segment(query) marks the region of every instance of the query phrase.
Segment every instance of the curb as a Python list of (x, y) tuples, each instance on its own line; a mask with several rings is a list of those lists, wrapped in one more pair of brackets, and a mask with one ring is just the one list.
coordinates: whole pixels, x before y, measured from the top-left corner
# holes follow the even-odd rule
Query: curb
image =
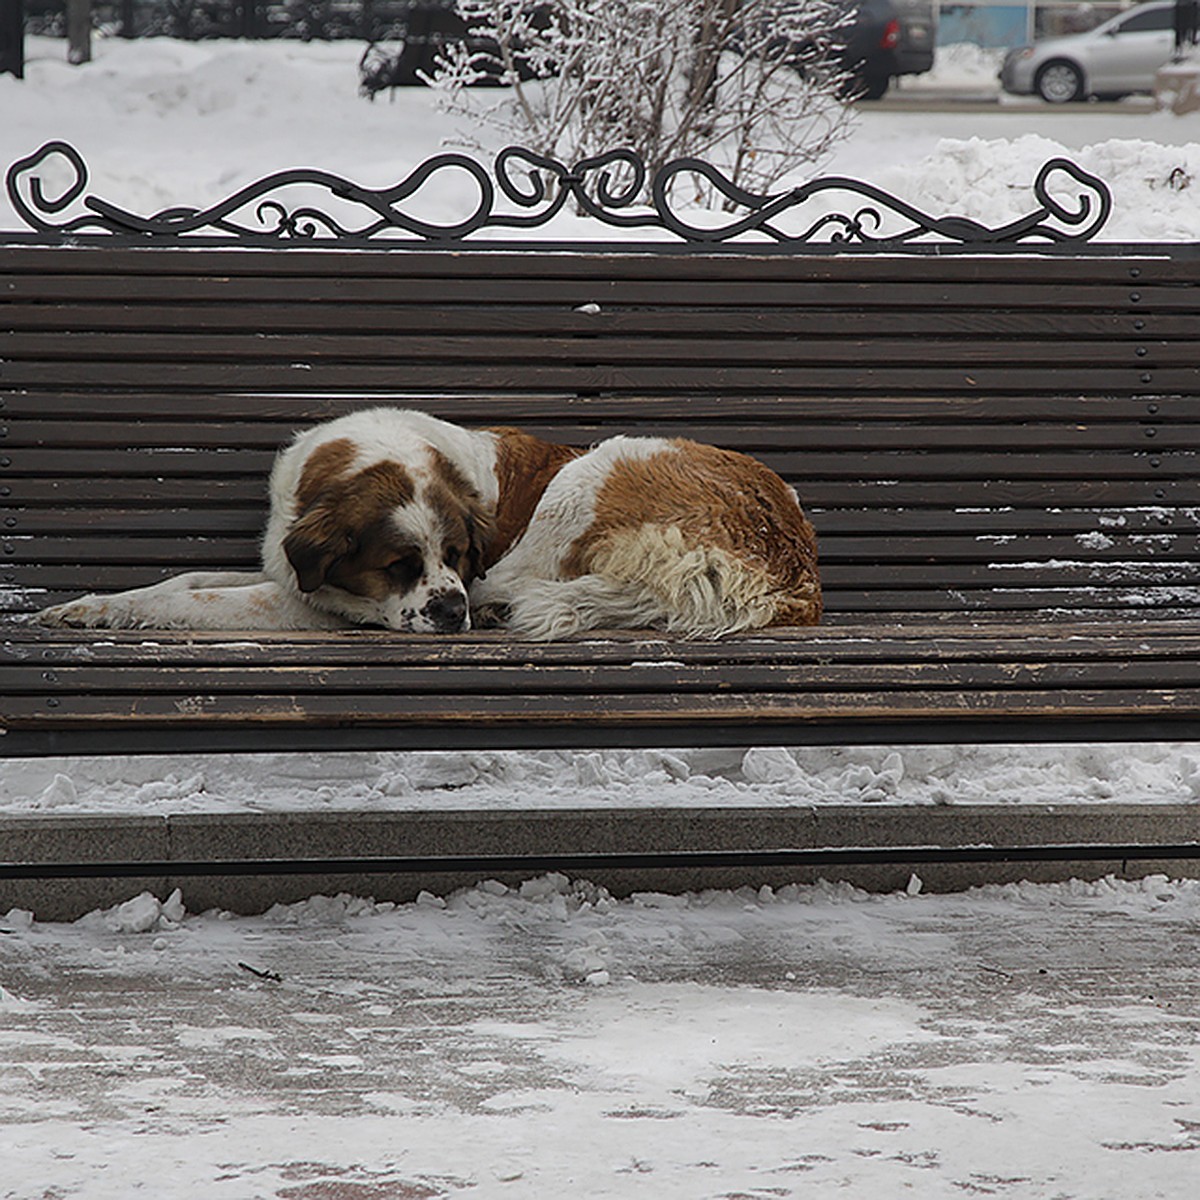
[(33, 911), (44, 920), (70, 920), (146, 889), (162, 897), (178, 886), (192, 912), (214, 907), (247, 914), (319, 893), (351, 892), (404, 903), (425, 890), (440, 895), (489, 877), (510, 883), (555, 870), (604, 885), (616, 895), (652, 890), (671, 892), (840, 880), (880, 893), (904, 888), (915, 873), (928, 891), (954, 891), (989, 883), (1147, 876), (1200, 877), (1200, 805), (1143, 805), (900, 807), (831, 806), (781, 809), (703, 808), (306, 812), (182, 814), (159, 816), (0, 816), (0, 914), (15, 906)]

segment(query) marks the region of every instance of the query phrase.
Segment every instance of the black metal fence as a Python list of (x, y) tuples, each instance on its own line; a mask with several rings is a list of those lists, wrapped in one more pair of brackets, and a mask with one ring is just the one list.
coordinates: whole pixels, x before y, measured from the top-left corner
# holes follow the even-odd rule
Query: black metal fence
[[(283, 37), (310, 40), (359, 39), (373, 42), (401, 35), (414, 0), (92, 0), (93, 26), (109, 34), (127, 37), (166, 36), (189, 40), (218, 37), (267, 38)], [(67, 33), (64, 0), (24, 0), (27, 32), (63, 36)], [(445, 0), (447, 8), (454, 0)]]

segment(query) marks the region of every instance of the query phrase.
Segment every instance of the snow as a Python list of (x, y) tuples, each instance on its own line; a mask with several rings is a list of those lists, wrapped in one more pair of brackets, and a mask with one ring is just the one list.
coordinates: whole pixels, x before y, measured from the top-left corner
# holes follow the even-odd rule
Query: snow
[(779, 807), (854, 804), (921, 805), (1085, 805), (1109, 799), (1132, 803), (1195, 803), (1200, 797), (1200, 746), (1168, 744), (1099, 746), (924, 746), (823, 748), (671, 749), (645, 751), (439, 752), (170, 757), (153, 756), (0, 761), (0, 814), (136, 813), (144, 816), (212, 812), (346, 811), (684, 807)]
[[(143, 1189), (181, 1199), (260, 1196), (307, 1200), (566, 1194), (615, 1197), (997, 1195), (1026, 1199), (1191, 1196), (1200, 1144), (1200, 969), (1194, 955), (1200, 884), (1163, 878), (987, 888), (955, 896), (926, 895), (917, 876), (902, 893), (872, 897), (841, 884), (618, 900), (586, 882), (548, 875), (511, 890), (496, 882), (399, 906), (359, 897), (318, 897), (255, 917), (187, 912), (185, 894), (137, 895), (71, 925), (47, 925), (19, 908), (0, 918), (0, 1195), (123, 1198)], [(1200, 798), (1200, 747), (1150, 746), (668, 749), (654, 751), (149, 757), (0, 762), (0, 813), (45, 815), (367, 809), (708, 806), (1194, 803)], [(420, 91), (368, 103), (356, 96), (356, 45), (96, 41), (92, 66), (68, 68), (62, 42), (31, 38), (26, 82), (0, 76), (0, 160), (8, 164), (55, 137), (74, 143), (94, 170), (90, 190), (136, 212), (215, 201), (270, 171), (311, 164), (374, 187), (394, 183), (455, 133)], [(939, 94), (945, 105), (864, 105), (853, 134), (821, 169), (866, 179), (932, 214), (954, 212), (996, 225), (1031, 209), (1030, 183), (1045, 159), (1064, 153), (1111, 184), (1116, 208), (1104, 236), (1116, 240), (1200, 240), (1200, 121), (1133, 102), (1057, 110), (985, 100), (996, 95), (994, 54), (952, 46), (932, 76), (905, 82), (896, 100)], [(439, 176), (424, 199), (434, 213), (463, 215), (470, 199)], [(17, 224), (0, 201), (0, 229)]]
[(512, 890), (495, 883), (403, 907), (349, 896), (318, 897), (255, 917), (186, 913), (145, 895), (67, 926), (44, 925), (17, 911), (0, 922), (0, 1137), (6, 1198), (76, 1196), (118, 1200), (148, 1189), (176, 1200), (381, 1200), (385, 1197), (764, 1197), (1005, 1195), (1025, 1200), (1190, 1197), (1200, 1128), (1199, 963), (1183, 950), (1200, 922), (1200, 883), (1166, 880), (997, 886), (957, 895), (869, 895), (841, 884), (614, 900), (600, 888), (551, 875)]
[[(34, 38), (29, 43), (26, 80), (0, 77), (0, 161), (11, 164), (53, 138), (73, 143), (92, 169), (90, 191), (144, 215), (173, 204), (212, 204), (268, 173), (298, 166), (320, 167), (372, 188), (391, 185), (450, 142), (476, 139), (497, 150), (480, 131), (457, 128), (453, 119), (434, 111), (428, 90), (402, 88), (371, 103), (357, 96), (358, 43), (243, 43), (95, 40), (93, 63), (85, 68), (67, 66), (62, 41)], [(949, 105), (953, 111), (882, 104), (863, 107), (850, 139), (840, 144), (818, 173), (862, 178), (935, 215), (953, 213), (997, 225), (1035, 209), (1030, 187), (1047, 158), (1065, 154), (1110, 184), (1116, 208), (1102, 235), (1108, 241), (1200, 239), (1200, 211), (1193, 181), (1200, 180), (1200, 115), (1153, 112), (1137, 100), (1061, 111), (1006, 103)], [(896, 98), (968, 91), (976, 98), (996, 95), (995, 56), (974, 47), (941, 47), (936, 72), (902, 83)], [(443, 223), (468, 216), (477, 197), (461, 171), (437, 173), (412, 201), (412, 214)], [(611, 230), (563, 213), (550, 231), (554, 236), (611, 237)], [(5, 198), (0, 204), (0, 229), (18, 224)]]

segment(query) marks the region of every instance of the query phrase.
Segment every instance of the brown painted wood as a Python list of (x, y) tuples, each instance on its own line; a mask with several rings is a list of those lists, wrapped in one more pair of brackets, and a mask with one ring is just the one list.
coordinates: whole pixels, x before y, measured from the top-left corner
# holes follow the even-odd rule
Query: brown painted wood
[(720, 723), (728, 720), (774, 722), (877, 719), (956, 721), (999, 713), (1050, 719), (1118, 717), (1128, 712), (1169, 717), (1200, 716), (1200, 688), (1041, 689), (1008, 691), (971, 687), (965, 690), (916, 691), (899, 695), (875, 691), (864, 692), (696, 694), (677, 692), (650, 695), (621, 693), (592, 695), (583, 703), (578, 695), (414, 695), (410, 693), (374, 693), (350, 699), (343, 694), (281, 695), (195, 695), (190, 703), (176, 695), (147, 695), (125, 698), (74, 694), (51, 707), (41, 697), (15, 697), (5, 702), (7, 724), (12, 728), (111, 726), (136, 723), (164, 728), (252, 723), (322, 727), (351, 721), (357, 724), (476, 725), (558, 724), (581, 729), (610, 723), (662, 725)]
[(718, 247), (713, 252), (657, 253), (651, 244), (623, 248), (544, 245), (535, 254), (488, 248), (483, 242), (462, 250), (362, 248), (347, 252), (335, 246), (247, 248), (89, 245), (80, 240), (69, 246), (6, 244), (0, 247), (0, 268), (15, 274), (96, 274), (114, 278), (125, 274), (210, 273), (261, 278), (301, 275), (344, 277), (424, 278), (496, 276), (539, 279), (569, 278), (603, 271), (616, 278), (765, 279), (804, 277), (833, 281), (846, 278), (893, 282), (927, 278), (949, 281), (1026, 282), (1031, 278), (1082, 285), (1098, 281), (1195, 283), (1195, 261), (1173, 246), (1093, 248), (1094, 253), (1077, 256), (1045, 256), (1033, 244), (1024, 252), (1010, 254), (966, 253), (929, 257), (854, 251), (792, 255), (746, 247)]
[(1200, 359), (1200, 341), (1150, 338), (1072, 342), (1061, 339), (974, 338), (963, 340), (927, 335), (919, 339), (893, 336), (890, 329), (871, 338), (826, 335), (818, 338), (739, 337), (697, 336), (689, 329), (675, 337), (588, 337), (444, 335), (360, 334), (197, 333), (189, 332), (146, 333), (65, 331), (12, 334), (0, 344), (7, 359), (31, 363), (60, 364), (82, 361), (92, 364), (241, 362), (253, 367), (305, 362), (341, 365), (394, 363), (402, 370), (415, 363), (547, 363), (584, 361), (595, 364), (691, 363), (711, 360), (720, 365), (824, 365), (881, 363), (909, 367), (936, 363), (939, 368), (967, 365), (1022, 364), (1060, 369), (1078, 365), (1093, 367), (1194, 367)]
[[(844, 394), (696, 395), (682, 408), (678, 399), (634, 392), (607, 395), (568, 393), (488, 393), (483, 391), (423, 397), (424, 407), (448, 419), (478, 426), (519, 419), (523, 426), (549, 429), (655, 421), (679, 428), (706, 421), (726, 425), (723, 437), (736, 436), (739, 427), (764, 425), (783, 430), (790, 424), (891, 422), (913, 427), (959, 422), (1013, 427), (1116, 421), (1179, 425), (1200, 424), (1200, 410), (1186, 398), (1160, 395), (1146, 397), (1037, 393), (1026, 396), (980, 393), (935, 396), (896, 389), (891, 394), (855, 397), (852, 405)], [(31, 392), (0, 389), (0, 408), (8, 418), (54, 423), (68, 435), (78, 419), (135, 421), (152, 425), (184, 422), (182, 427), (199, 429), (222, 424), (238, 427), (278, 426), (281, 440), (292, 429), (379, 403), (371, 398), (272, 394), (248, 397), (234, 393), (213, 393), (199, 409), (192, 397), (160, 389), (134, 392), (105, 387), (89, 391), (54, 389)]]
[(241, 635), (53, 631), (7, 624), (0, 639), (0, 728), (158, 731), (308, 728), (318, 744), (348, 722), (390, 728), (564, 727), (574, 730), (710, 728), (732, 723), (848, 729), (856, 722), (935, 723), (956, 738), (988, 721), (1069, 721), (1119, 730), (1123, 721), (1200, 719), (1200, 463), (1200, 260), (1176, 256), (961, 255), (933, 257), (847, 255), (365, 252), (0, 246), (0, 606), (19, 613), (89, 590), (138, 586), (190, 567), (254, 567), (270, 459), (296, 428), (377, 402), (414, 404), (467, 424), (517, 423), (548, 439), (584, 445), (616, 432), (691, 437), (754, 452), (798, 487), (819, 532), (829, 618), (816, 630), (773, 630), (721, 643), (680, 644), (641, 632), (529, 647), (488, 632), (443, 640), (376, 633)]
[[(784, 389), (796, 392), (864, 391), (886, 396), (907, 391), (958, 393), (976, 390), (1015, 395), (1061, 391), (1137, 396), (1170, 393), (1200, 396), (1200, 367), (1141, 365), (1132, 358), (1128, 366), (1005, 365), (917, 366), (865, 365), (715, 366), (595, 363), (581, 352), (582, 363), (406, 363), (403, 367), (302, 360), (280, 364), (211, 362), (107, 363), (102, 371), (106, 387), (157, 389), (167, 385), (184, 392), (357, 390), (409, 404), (424, 391), (480, 389), (526, 393), (531, 390), (656, 391), (678, 395), (719, 392), (770, 395)], [(97, 368), (89, 362), (28, 363), (16, 360), (6, 364), (1, 379), (7, 386), (74, 389), (95, 381)]]
[[(991, 479), (922, 480), (886, 482), (860, 479), (791, 480), (813, 511), (832, 510), (879, 515), (883, 522), (889, 513), (906, 522), (937, 522), (943, 514), (969, 517), (977, 512), (1007, 514), (1025, 530), (1038, 528), (1038, 511), (1050, 511), (1058, 519), (1068, 512), (1081, 512), (1084, 530), (1097, 527), (1096, 510), (1106, 511), (1110, 518), (1155, 520), (1172, 512), (1185, 529), (1195, 526), (1186, 511), (1200, 503), (1200, 478), (1148, 478), (1120, 479), (999, 480)], [(169, 478), (162, 475), (104, 477), (80, 468), (78, 458), (69, 459), (76, 473), (41, 477), (0, 465), (0, 505), (47, 507), (129, 505), (132, 512), (160, 505), (184, 504), (200, 508), (266, 503), (266, 483), (262, 473), (217, 477), (196, 473)]]
[(490, 306), (341, 302), (323, 307), (306, 301), (240, 302), (219, 306), (164, 300), (142, 305), (113, 297), (86, 302), (10, 303), (3, 306), (5, 328), (20, 332), (70, 332), (78, 330), (195, 333), (199, 325), (206, 334), (240, 333), (250, 328), (263, 333), (325, 335), (331, 331), (361, 335), (595, 335), (721, 337), (788, 335), (870, 337), (879, 333), (883, 316), (892, 336), (925, 336), (933, 323), (944, 339), (1022, 337), (1053, 340), (1057, 331), (1078, 340), (1138, 342), (1145, 338), (1194, 339), (1197, 331), (1192, 316), (1149, 311), (1121, 313), (999, 308), (912, 310), (784, 306), (772, 308), (751, 305), (689, 309), (683, 331), (678, 310), (613, 305), (594, 314), (559, 304)]
[(549, 666), (661, 662), (666, 666), (767, 662), (781, 667), (825, 663), (1001, 662), (1028, 659), (1039, 662), (1199, 659), (1200, 629), (1186, 622), (1141, 621), (1136, 641), (1121, 622), (1057, 619), (1050, 628), (1044, 622), (962, 618), (934, 624), (918, 621), (826, 622), (817, 627), (778, 627), (737, 638), (712, 641), (680, 641), (652, 631), (601, 631), (552, 643), (517, 642), (498, 630), (448, 637), (359, 629), (335, 632), (259, 632), (231, 639), (227, 632), (157, 631), (151, 642), (142, 631), (109, 631), (99, 642), (91, 632), (20, 626), (6, 631), (17, 666), (42, 671), (57, 664), (93, 666), (288, 666), (361, 665), (366, 660), (373, 666), (472, 665)]
[[(629, 420), (621, 427), (642, 436), (682, 436), (752, 452), (773, 449), (852, 451), (876, 450), (917, 452), (960, 451), (980, 447), (980, 423), (921, 423), (918, 447), (913, 421), (848, 419), (837, 424), (815, 420), (764, 420), (760, 410), (757, 420), (722, 423), (688, 420), (681, 413), (676, 420)], [(6, 451), (30, 448), (106, 449), (111, 447), (265, 449), (273, 453), (289, 439), (292, 427), (275, 423), (216, 421), (190, 424), (179, 418), (169, 421), (90, 420), (76, 421), (24, 419), (10, 427), (3, 441)], [(1200, 449), (1200, 421), (1165, 426), (1151, 419), (1140, 422), (1126, 401), (1124, 413), (1113, 414), (1113, 419), (1088, 421), (1086, 417), (997, 425), (989, 431), (989, 449), (1045, 452), (1105, 449)], [(525, 420), (521, 428), (547, 440), (587, 446), (610, 431), (606, 425), (552, 424)]]

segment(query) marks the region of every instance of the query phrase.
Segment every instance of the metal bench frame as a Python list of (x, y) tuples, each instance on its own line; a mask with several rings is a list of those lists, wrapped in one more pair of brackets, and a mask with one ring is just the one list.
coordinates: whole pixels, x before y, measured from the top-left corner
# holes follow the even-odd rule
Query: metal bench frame
[[(139, 216), (86, 192), (87, 169), (75, 150), (55, 142), (9, 169), (9, 195), (35, 231), (0, 236), (0, 590), (13, 617), (0, 631), (0, 755), (353, 749), (1187, 740), (1200, 738), (1200, 632), (1197, 628), (1200, 255), (1196, 246), (1089, 244), (1111, 208), (1105, 185), (1061, 159), (1042, 169), (1029, 216), (998, 229), (925, 213), (858, 181), (822, 180), (776, 197), (750, 197), (705, 165), (682, 159), (649, 180), (650, 205), (633, 203), (646, 172), (621, 152), (570, 167), (512, 149), (491, 173), (459, 155), (438, 156), (391, 189), (371, 190), (321, 172), (282, 172), (213, 205)], [(577, 443), (617, 431), (686, 434), (756, 452), (798, 485), (821, 536), (829, 618), (823, 626), (692, 645), (620, 630), (544, 647), (516, 644), (493, 632), (439, 640), (371, 632), (266, 636), (43, 631), (20, 614), (82, 591), (131, 586), (188, 568), (250, 565), (271, 452), (293, 429), (368, 402), (417, 404), (464, 423), (512, 423)], [(600, 817), (582, 818), (546, 856), (502, 833), (493, 866), (590, 866), (738, 870), (974, 860), (973, 843), (939, 831), (937, 845), (830, 844), (829, 825), (769, 843), (741, 836), (732, 810), (717, 845), (644, 838), (646, 816), (631, 813), (614, 841)], [(188, 874), (309, 876), (328, 867), (412, 879), (433, 869), (429, 856), (289, 843), (247, 859), (228, 848), (207, 862), (147, 843), (126, 862), (35, 847), (4, 870), (14, 879)], [(1160, 845), (1113, 826), (1051, 843), (990, 831), (981, 857), (1013, 863), (1185, 862), (1200, 858), (1193, 814), (1173, 810)], [(405, 205), (440, 170), (467, 170), (480, 190), (475, 215), (449, 226), (429, 224)], [(639, 242), (566, 244), (491, 239), (491, 234), (536, 229), (570, 203)], [(726, 194), (738, 210), (717, 230), (697, 227), (672, 204), (672, 182), (691, 172)], [(287, 197), (301, 182), (370, 214), (366, 226)], [(438, 842), (444, 869), (486, 869), (476, 846)], [(48, 196), (38, 173), (53, 154), (75, 169), (75, 184)], [(850, 194), (852, 208), (829, 212), (831, 192)]]

